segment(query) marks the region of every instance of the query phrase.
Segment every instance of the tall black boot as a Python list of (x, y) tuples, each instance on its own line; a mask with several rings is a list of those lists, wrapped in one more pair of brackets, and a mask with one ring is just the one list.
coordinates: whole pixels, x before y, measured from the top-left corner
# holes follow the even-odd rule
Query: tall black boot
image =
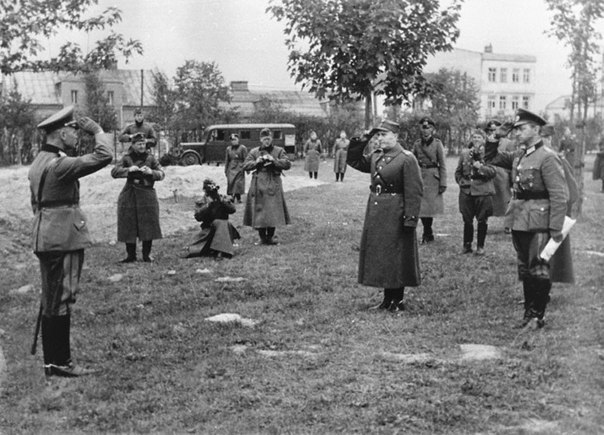
[(273, 239), (275, 232), (275, 227), (267, 227), (266, 232), (266, 244), (271, 245), (276, 245), (279, 243), (273, 240)]
[(136, 243), (126, 243), (126, 245), (127, 257), (124, 259), (119, 262), (121, 263), (128, 263), (136, 261)]
[(53, 318), (55, 323), (56, 331), (56, 355), (54, 364), (61, 366), (67, 366), (71, 365), (70, 338), (70, 314), (62, 316), (57, 316)]
[(261, 244), (266, 244), (267, 240), (267, 229), (265, 228), (258, 228), (258, 231), (260, 239)]
[(56, 356), (55, 358), (56, 348), (55, 339), (56, 333), (53, 320), (56, 318), (52, 317), (43, 316), (41, 320), (41, 331), (42, 341), (43, 355), (45, 370), (45, 374), (50, 375), (48, 365), (55, 364)]
[(392, 301), (388, 311), (397, 312), (404, 311), (405, 307), (403, 302), (404, 294), (404, 287), (399, 288), (391, 289), (392, 295)]
[(488, 226), (487, 222), (483, 221), (479, 221), (478, 223), (477, 232), (477, 249), (476, 254), (479, 255), (484, 255), (484, 248), (488, 227)]
[(340, 181), (343, 182), (344, 180), (344, 175), (345, 175), (344, 173), (340, 173)]
[(338, 173), (335, 174), (336, 178), (336, 182), (340, 181), (339, 180), (339, 178), (340, 174)]
[(545, 325), (544, 317), (546, 309), (547, 304), (549, 300), (549, 295), (551, 288), (551, 281), (543, 279), (535, 280), (536, 290), (534, 300), (534, 315), (537, 319), (537, 326), (540, 328)]
[(524, 313), (522, 323), (521, 321), (520, 327), (524, 327), (536, 316), (534, 307), (535, 303), (535, 291), (534, 280), (528, 277), (523, 279), (522, 284), (523, 284), (524, 306)]
[(383, 291), (383, 299), (381, 303), (376, 306), (372, 306), (370, 309), (384, 310), (388, 309), (391, 305), (393, 296), (392, 293), (391, 289), (386, 289), (386, 287)]
[(472, 249), (473, 235), (474, 231), (473, 222), (464, 222), (463, 241), (463, 249), (462, 254), (472, 253)]
[(142, 241), (142, 251), (143, 261), (146, 262), (151, 262), (154, 260), (153, 259), (150, 255), (150, 254), (152, 247), (152, 240)]
[(433, 218), (431, 217), (422, 217), (421, 219), (423, 226), (423, 231), (422, 244), (427, 243), (434, 241), (433, 228), (432, 230)]

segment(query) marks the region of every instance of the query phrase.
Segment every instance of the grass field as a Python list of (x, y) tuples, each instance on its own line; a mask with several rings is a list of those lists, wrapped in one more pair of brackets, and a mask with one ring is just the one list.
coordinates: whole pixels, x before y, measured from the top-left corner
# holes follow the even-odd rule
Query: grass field
[[(155, 242), (155, 263), (116, 264), (124, 254), (123, 246), (99, 245), (87, 251), (81, 294), (74, 308), (72, 338), (73, 355), (78, 363), (101, 370), (96, 376), (75, 379), (43, 378), (40, 355), (32, 357), (29, 352), (38, 302), (37, 291), (18, 294), (11, 290), (27, 285), (40, 286), (37, 262), (0, 257), (4, 281), (0, 295), (0, 341), (8, 366), (7, 379), (0, 392), (0, 433), (272, 433), (476, 433), (527, 434), (603, 433), (604, 423), (604, 196), (587, 173), (584, 215), (571, 233), (577, 279), (576, 285), (554, 286), (545, 329), (524, 331), (512, 328), (522, 318), (521, 291), (515, 275), (515, 255), (501, 218), (491, 219), (485, 257), (461, 255), (461, 219), (452, 175), (456, 161), (449, 159), (449, 189), (445, 194), (447, 214), (435, 219), (436, 243), (419, 247), (423, 285), (406, 289), (407, 310), (400, 314), (376, 312), (366, 309), (380, 300), (381, 290), (356, 284), (358, 249), (368, 191), (368, 176), (349, 169), (344, 183), (334, 183), (330, 161), (321, 166), (319, 177), (330, 184), (289, 192), (286, 197), (294, 224), (277, 229), (279, 246), (256, 246), (256, 233), (243, 227), (237, 255), (232, 260), (180, 259), (177, 254), (192, 234), (182, 234)], [(500, 351), (500, 358), (474, 361), (461, 358), (463, 344), (492, 345)], [(236, 313), (259, 322), (254, 326), (215, 324), (204, 319), (220, 313)], [(160, 207), (193, 207), (191, 200), (175, 204), (165, 201)], [(219, 277), (241, 277), (244, 281), (218, 282)], [(243, 215), (240, 208), (233, 221), (239, 226)], [(117, 282), (108, 279), (118, 273), (124, 276)], [(291, 170), (303, 172), (300, 161)]]

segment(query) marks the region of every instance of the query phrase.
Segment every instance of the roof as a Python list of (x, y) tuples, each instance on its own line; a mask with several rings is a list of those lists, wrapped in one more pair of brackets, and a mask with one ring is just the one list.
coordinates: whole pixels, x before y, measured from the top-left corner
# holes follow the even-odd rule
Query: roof
[[(54, 72), (46, 71), (40, 72), (22, 71), (3, 78), (3, 87), (12, 88), (14, 82), (25, 99), (30, 99), (33, 105), (63, 105), (57, 86), (63, 81), (81, 81), (81, 74), (75, 74), (68, 72)], [(120, 83), (124, 85), (123, 106), (140, 106), (141, 82), (141, 70), (127, 70), (117, 69), (115, 70), (103, 70), (99, 73), (104, 82)], [(143, 70), (144, 92), (143, 106), (153, 105), (152, 96), (152, 79), (154, 71), (150, 70)]]
[(487, 53), (482, 53), (482, 60), (504, 61), (519, 62), (529, 62), (536, 63), (536, 57), (531, 55), (511, 54)]
[(218, 124), (207, 126), (206, 130), (215, 129), (219, 129), (236, 128), (243, 129), (266, 128), (274, 129), (285, 128), (295, 128), (294, 124), (282, 123), (244, 123), (240, 124)]

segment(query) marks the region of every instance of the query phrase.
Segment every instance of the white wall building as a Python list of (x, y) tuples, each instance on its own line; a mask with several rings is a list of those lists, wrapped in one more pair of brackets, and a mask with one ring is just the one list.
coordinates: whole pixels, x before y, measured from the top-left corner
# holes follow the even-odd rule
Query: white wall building
[(523, 108), (533, 111), (538, 111), (534, 104), (535, 94), (535, 79), (536, 57), (527, 55), (493, 53), (492, 46), (488, 45), (483, 53), (461, 49), (455, 49), (450, 52), (439, 53), (429, 59), (424, 72), (436, 72), (442, 68), (455, 69), (465, 72), (475, 80), (480, 92), (480, 115), (482, 119), (498, 118), (507, 119), (512, 117), (516, 109)]

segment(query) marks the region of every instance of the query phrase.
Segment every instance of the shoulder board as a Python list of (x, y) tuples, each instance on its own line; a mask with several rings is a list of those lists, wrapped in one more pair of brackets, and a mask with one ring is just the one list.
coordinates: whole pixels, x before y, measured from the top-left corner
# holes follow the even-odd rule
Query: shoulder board
[(412, 152), (404, 148), (402, 149), (402, 153), (408, 156), (412, 156), (413, 154)]

